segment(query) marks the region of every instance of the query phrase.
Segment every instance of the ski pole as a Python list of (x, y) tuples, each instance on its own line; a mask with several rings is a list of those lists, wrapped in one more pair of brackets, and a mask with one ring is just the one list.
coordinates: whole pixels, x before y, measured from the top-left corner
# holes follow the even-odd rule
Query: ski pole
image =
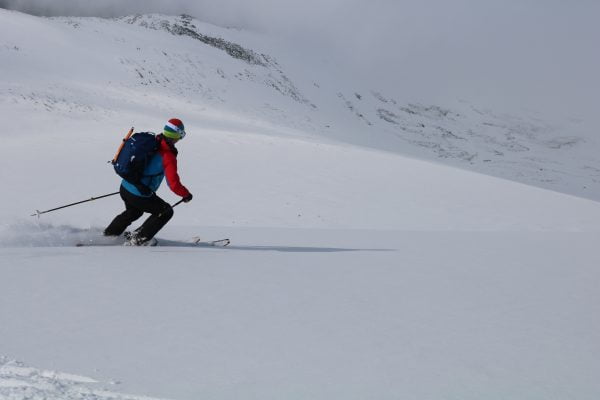
[(36, 210), (36, 213), (30, 215), (33, 216), (38, 216), (38, 219), (41, 214), (43, 214), (48, 213), (54, 211), (65, 208), (69, 207), (83, 203), (92, 201), (111, 196), (119, 194), (121, 192), (116, 192), (112, 193), (96, 197), (93, 197), (89, 199), (73, 203), (66, 205), (43, 211)]
[(182, 203), (183, 202), (185, 201), (182, 199), (180, 200), (171, 206), (173, 208)]

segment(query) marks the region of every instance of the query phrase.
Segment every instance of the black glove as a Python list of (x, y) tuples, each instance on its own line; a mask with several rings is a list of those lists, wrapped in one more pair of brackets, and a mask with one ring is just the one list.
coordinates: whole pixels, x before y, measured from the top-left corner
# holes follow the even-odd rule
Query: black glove
[(184, 197), (183, 198), (183, 202), (187, 203), (191, 201), (193, 197), (193, 196), (190, 192), (190, 194)]

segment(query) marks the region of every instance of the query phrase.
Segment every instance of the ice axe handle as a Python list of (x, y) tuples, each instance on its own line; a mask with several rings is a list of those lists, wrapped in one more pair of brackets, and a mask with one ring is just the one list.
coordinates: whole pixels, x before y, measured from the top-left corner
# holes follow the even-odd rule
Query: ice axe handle
[(134, 127), (132, 127), (128, 132), (126, 136), (123, 138), (122, 142), (119, 147), (115, 155), (111, 161), (108, 162), (113, 164), (115, 164), (118, 157), (124, 146), (126, 141), (132, 136), (134, 129)]

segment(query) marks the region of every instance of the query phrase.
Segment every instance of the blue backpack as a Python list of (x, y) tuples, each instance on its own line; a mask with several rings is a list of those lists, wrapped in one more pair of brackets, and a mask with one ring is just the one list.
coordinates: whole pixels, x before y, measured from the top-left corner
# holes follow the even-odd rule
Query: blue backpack
[(119, 176), (128, 181), (135, 184), (140, 183), (143, 176), (143, 172), (152, 156), (158, 151), (158, 142), (155, 135), (150, 132), (137, 132), (126, 140), (123, 147), (113, 162), (114, 170)]

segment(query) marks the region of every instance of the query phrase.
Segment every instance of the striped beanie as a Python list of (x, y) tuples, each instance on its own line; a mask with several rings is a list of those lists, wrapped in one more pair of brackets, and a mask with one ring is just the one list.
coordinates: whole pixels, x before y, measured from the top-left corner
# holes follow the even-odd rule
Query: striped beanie
[(163, 133), (165, 137), (178, 140), (184, 138), (186, 133), (184, 129), (184, 125), (181, 120), (174, 118), (170, 119), (164, 127)]

